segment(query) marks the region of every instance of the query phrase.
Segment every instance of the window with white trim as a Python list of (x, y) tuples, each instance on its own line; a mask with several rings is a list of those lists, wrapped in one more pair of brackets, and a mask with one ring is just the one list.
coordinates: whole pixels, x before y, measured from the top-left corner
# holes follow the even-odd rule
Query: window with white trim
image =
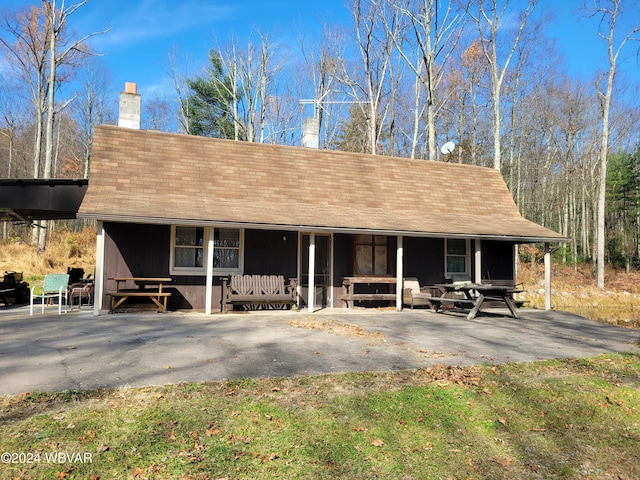
[(470, 275), (470, 271), (469, 267), (470, 263), (469, 250), (469, 240), (465, 239), (445, 239), (445, 277), (450, 278), (454, 275)]
[[(206, 262), (208, 251), (208, 239), (212, 227), (180, 226), (172, 226), (171, 233), (171, 239), (170, 270), (172, 275), (206, 275)], [(214, 275), (225, 275), (233, 273), (242, 273), (243, 265), (244, 230), (236, 229), (214, 228), (214, 250), (213, 254), (214, 264)]]

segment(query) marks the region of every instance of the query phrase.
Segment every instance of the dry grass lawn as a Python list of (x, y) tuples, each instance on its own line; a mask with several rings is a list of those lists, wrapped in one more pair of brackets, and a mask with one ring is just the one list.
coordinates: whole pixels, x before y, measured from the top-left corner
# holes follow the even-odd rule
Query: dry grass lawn
[(23, 272), (25, 281), (32, 283), (50, 273), (66, 273), (68, 267), (75, 268), (83, 268), (86, 274), (93, 273), (95, 266), (95, 256), (96, 232), (95, 228), (86, 228), (80, 232), (65, 230), (54, 231), (49, 234), (49, 240), (45, 252), (38, 254), (37, 246), (11, 241), (2, 242), (0, 250), (0, 274), (8, 271)]

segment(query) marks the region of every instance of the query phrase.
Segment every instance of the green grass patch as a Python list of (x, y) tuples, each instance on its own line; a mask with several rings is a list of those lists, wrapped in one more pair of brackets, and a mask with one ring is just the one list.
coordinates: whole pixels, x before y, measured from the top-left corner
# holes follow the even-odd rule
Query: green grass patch
[(15, 454), (0, 466), (1, 479), (81, 478), (86, 479), (246, 479), (299, 478), (303, 479), (368, 478), (439, 479), (640, 478), (640, 354), (619, 354), (586, 359), (461, 368), (443, 367), (404, 372), (330, 375), (314, 377), (250, 380), (52, 394), (37, 392), (3, 398), (0, 419), (0, 451)]

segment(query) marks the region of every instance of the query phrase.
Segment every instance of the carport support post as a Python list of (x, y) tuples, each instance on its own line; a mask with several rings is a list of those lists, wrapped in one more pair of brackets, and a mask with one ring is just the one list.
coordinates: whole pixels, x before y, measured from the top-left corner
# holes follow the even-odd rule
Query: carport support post
[(545, 283), (545, 310), (551, 310), (552, 306), (551, 305), (551, 252), (550, 243), (546, 242), (544, 245), (544, 255), (545, 277), (544, 281)]
[(314, 310), (315, 298), (315, 233), (311, 232), (309, 235), (309, 264), (308, 273), (308, 311), (312, 314)]
[[(212, 314), (212, 300), (213, 278), (214, 252), (214, 230), (212, 227), (209, 231), (207, 249), (206, 280), (205, 295), (206, 299), (205, 304), (205, 314)], [(223, 308), (224, 310), (224, 302), (222, 302)]]
[(397, 239), (396, 277), (396, 310), (401, 313), (403, 304), (403, 236), (398, 234)]
[(94, 312), (94, 316), (98, 316), (102, 305), (104, 292), (104, 262), (105, 252), (104, 229), (103, 222), (98, 220), (97, 224), (96, 247), (96, 261), (94, 277), (94, 303), (93, 308)]

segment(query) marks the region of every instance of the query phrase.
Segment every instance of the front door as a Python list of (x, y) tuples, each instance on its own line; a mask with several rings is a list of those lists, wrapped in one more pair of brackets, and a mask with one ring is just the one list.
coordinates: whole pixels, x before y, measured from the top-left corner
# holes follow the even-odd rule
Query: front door
[[(315, 306), (323, 308), (330, 306), (330, 287), (331, 283), (330, 262), (330, 254), (331, 238), (329, 235), (315, 234), (315, 273), (314, 277), (315, 291)], [(302, 306), (308, 306), (309, 271), (309, 256), (310, 234), (303, 234), (301, 237), (301, 253), (300, 257), (301, 261), (301, 302)]]

